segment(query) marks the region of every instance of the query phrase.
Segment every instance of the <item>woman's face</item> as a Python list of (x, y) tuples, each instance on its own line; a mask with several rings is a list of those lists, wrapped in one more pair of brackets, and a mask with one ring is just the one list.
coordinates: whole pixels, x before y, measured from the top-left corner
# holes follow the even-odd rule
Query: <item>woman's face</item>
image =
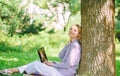
[(69, 31), (69, 35), (71, 39), (72, 37), (72, 39), (77, 38), (78, 34), (79, 34), (78, 27), (76, 25), (72, 25)]

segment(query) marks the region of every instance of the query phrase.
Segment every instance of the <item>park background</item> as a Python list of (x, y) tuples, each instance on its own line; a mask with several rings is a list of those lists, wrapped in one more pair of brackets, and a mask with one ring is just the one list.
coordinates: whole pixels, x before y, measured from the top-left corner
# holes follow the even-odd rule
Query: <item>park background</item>
[[(0, 69), (15, 67), (26, 64), (35, 60), (39, 60), (39, 58), (36, 51), (41, 47), (44, 46), (49, 60), (54, 61), (60, 61), (57, 57), (58, 54), (64, 46), (68, 41), (69, 40), (68, 35), (68, 31), (70, 26), (73, 24), (78, 23), (76, 24), (81, 24), (81, 16), (80, 11), (81, 13), (80, 4), (81, 4), (80, 0), (68, 0), (70, 1), (64, 0), (17, 0), (0, 0)], [(117, 76), (119, 76), (120, 74), (120, 20), (120, 2), (119, 0), (115, 0), (115, 44), (116, 50), (115, 48), (116, 64), (116, 72)], [(22, 74), (16, 74), (13, 76), (22, 76)]]

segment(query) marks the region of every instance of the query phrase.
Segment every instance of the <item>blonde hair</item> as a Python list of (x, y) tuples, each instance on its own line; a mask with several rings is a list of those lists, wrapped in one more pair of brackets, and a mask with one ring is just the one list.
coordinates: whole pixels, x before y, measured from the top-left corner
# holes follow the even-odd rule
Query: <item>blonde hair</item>
[(79, 24), (75, 24), (76, 27), (77, 25), (78, 30), (78, 34), (77, 38), (79, 41), (80, 42), (81, 42), (81, 38), (82, 30), (80, 25)]

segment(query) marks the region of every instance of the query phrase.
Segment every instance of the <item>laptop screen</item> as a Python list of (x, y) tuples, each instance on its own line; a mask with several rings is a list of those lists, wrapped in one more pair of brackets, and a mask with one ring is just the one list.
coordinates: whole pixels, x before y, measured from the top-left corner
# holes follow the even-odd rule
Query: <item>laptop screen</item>
[(46, 55), (44, 47), (41, 47), (41, 48), (37, 50), (40, 60), (42, 63), (46, 61), (48, 61), (48, 59)]

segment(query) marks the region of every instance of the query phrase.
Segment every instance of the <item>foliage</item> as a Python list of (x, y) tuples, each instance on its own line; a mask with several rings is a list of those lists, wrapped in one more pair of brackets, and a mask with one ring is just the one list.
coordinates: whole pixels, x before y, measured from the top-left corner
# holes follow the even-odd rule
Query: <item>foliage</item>
[(115, 0), (115, 5), (116, 7), (120, 7), (120, 0)]
[(81, 0), (71, 0), (70, 3), (70, 7), (69, 7), (71, 11), (71, 13), (76, 14), (79, 10), (80, 12), (80, 2), (79, 1)]
[(0, 8), (1, 8), (3, 9), (0, 9), (1, 13), (0, 15), (1, 21), (1, 25), (2, 23), (1, 27), (4, 28), (5, 27), (8, 29), (2, 29), (7, 31), (6, 32), (12, 36), (13, 36), (14, 33), (16, 33), (16, 31), (20, 26), (21, 24), (22, 26), (21, 21), (23, 15), (22, 11), (23, 10), (18, 8), (20, 7), (16, 7), (19, 5), (19, 0), (15, 0), (14, 2), (14, 0), (10, 1), (8, 0), (7, 2), (2, 0), (1, 2), (0, 0)]
[(116, 56), (120, 56), (120, 42), (116, 41), (115, 45), (116, 51), (115, 49), (116, 53), (115, 51), (116, 55)]
[(115, 4), (116, 14), (116, 22), (115, 20), (116, 23), (115, 32), (115, 36), (120, 42), (120, 0), (115, 0)]
[(47, 4), (48, 0), (33, 0), (33, 3), (44, 9), (47, 9)]
[[(45, 20), (46, 22), (45, 16), (40, 16), (43, 18), (38, 18), (39, 20), (36, 19), (34, 24), (30, 24), (30, 15), (25, 13), (25, 9), (20, 7), (21, 0), (10, 0), (4, 1), (6, 0), (0, 0), (0, 24), (1, 24), (0, 26), (0, 30), (4, 33), (10, 35), (8, 36), (13, 36), (15, 34), (20, 33), (18, 34), (29, 33), (34, 33), (32, 34), (36, 33), (35, 34), (39, 32), (40, 30), (41, 32), (41, 26), (44, 22)], [(33, 3), (38, 6), (42, 8), (42, 9), (46, 9), (48, 8), (47, 3), (51, 1), (53, 2), (53, 6), (58, 6), (56, 5), (60, 2), (64, 4), (64, 2), (65, 2), (71, 6), (69, 8), (70, 9), (64, 9), (67, 10), (71, 9), (69, 10), (72, 12), (72, 16), (73, 14), (75, 15), (79, 10), (80, 12), (80, 4), (79, 0), (69, 0), (71, 1), (59, 0), (61, 1), (57, 0), (53, 1), (54, 0), (33, 0)], [(26, 3), (23, 7), (27, 6), (28, 3), (29, 5), (30, 1), (31, 0), (28, 0), (27, 5)], [(49, 21), (53, 20), (50, 17)]]
[(118, 38), (119, 42), (120, 40), (120, 21), (118, 20), (116, 20), (116, 24), (115, 31), (115, 37)]
[(20, 33), (18, 33), (23, 35), (26, 34), (31, 34), (29, 33), (34, 34), (38, 34), (40, 30), (41, 31), (45, 30), (45, 27), (43, 27), (43, 24), (39, 23), (40, 24), (36, 24), (35, 20), (33, 23), (28, 26), (24, 26), (24, 27)]
[[(0, 27), (2, 31), (5, 31), (2, 33), (5, 33), (9, 35), (10, 36), (12, 36), (17, 33), (23, 34), (24, 33), (39, 33), (37, 32), (41, 30), (41, 26), (40, 22), (36, 24), (30, 24), (30, 16), (27, 14), (25, 14), (25, 9), (17, 7), (19, 6), (19, 4), (20, 0), (14, 0), (10, 1), (8, 0), (8, 2), (7, 2), (3, 0), (1, 1), (0, 2), (0, 8), (3, 8), (1, 9), (0, 9), (1, 13), (0, 11), (0, 23), (1, 23)], [(35, 25), (37, 26), (32, 26)]]
[(116, 35), (115, 37), (119, 40), (120, 43), (120, 31), (118, 31), (117, 30)]
[(74, 15), (81, 10), (80, 7), (80, 5), (81, 1), (79, 0), (55, 0), (58, 2), (64, 3), (64, 2), (68, 4), (69, 4), (69, 8), (71, 12), (72, 15)]
[(22, 47), (20, 46), (12, 46), (10, 45), (6, 42), (0, 42), (0, 51), (5, 52), (13, 52), (11, 51), (18, 52), (22, 52)]
[[(48, 29), (45, 31), (38, 32), (40, 33), (37, 35), (30, 34), (26, 35), (23, 36), (22, 34), (22, 36), (16, 35), (15, 35), (12, 37), (7, 37), (3, 35), (1, 36), (0, 45), (1, 49), (0, 47), (0, 51), (6, 52), (8, 51), (12, 52), (16, 51), (14, 52), (20, 51), (18, 52), (25, 51), (32, 51), (36, 49), (37, 49), (42, 46), (46, 46), (47, 49), (48, 46), (52, 48), (56, 48), (57, 50), (58, 46), (60, 49), (60, 46), (64, 44), (64, 41), (65, 43), (67, 38), (66, 38), (64, 34), (63, 36), (57, 34), (61, 34), (59, 33), (63, 31), (59, 31), (55, 34), (51, 34), (47, 33), (52, 29)], [(66, 39), (65, 39), (61, 37), (65, 37)], [(61, 40), (59, 41), (57, 43), (57, 40)], [(52, 39), (55, 38), (57, 39)], [(56, 38), (57, 37), (59, 38)]]

